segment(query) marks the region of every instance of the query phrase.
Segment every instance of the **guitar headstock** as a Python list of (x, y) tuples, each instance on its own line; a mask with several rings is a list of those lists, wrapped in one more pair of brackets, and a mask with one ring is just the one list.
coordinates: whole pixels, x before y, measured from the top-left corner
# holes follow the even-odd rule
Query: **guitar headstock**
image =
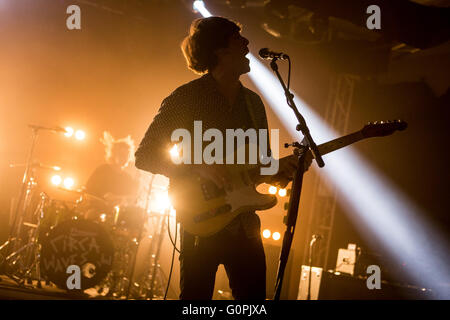
[(366, 125), (364, 127), (361, 131), (365, 138), (386, 136), (393, 134), (396, 130), (401, 131), (406, 129), (408, 125), (405, 121), (401, 120), (393, 120), (391, 121), (382, 121), (370, 122)]

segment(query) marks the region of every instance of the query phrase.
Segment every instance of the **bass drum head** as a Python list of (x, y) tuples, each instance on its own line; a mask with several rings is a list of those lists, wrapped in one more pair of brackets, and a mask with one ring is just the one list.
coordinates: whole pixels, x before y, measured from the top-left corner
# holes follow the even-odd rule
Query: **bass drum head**
[(112, 242), (107, 231), (98, 224), (87, 220), (70, 220), (62, 222), (48, 232), (42, 241), (41, 256), (41, 271), (44, 276), (59, 287), (63, 289), (68, 289), (68, 280), (71, 276), (69, 283), (77, 283), (73, 279), (76, 271), (71, 270), (67, 273), (68, 266), (78, 266), (80, 271), (80, 283), (81, 291), (93, 287), (101, 282), (107, 275), (111, 269), (113, 262), (114, 250)]

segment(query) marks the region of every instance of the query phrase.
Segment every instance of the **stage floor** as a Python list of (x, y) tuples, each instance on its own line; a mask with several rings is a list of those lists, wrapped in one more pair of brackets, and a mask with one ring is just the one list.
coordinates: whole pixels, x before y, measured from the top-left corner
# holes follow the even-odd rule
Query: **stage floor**
[(96, 294), (96, 290), (92, 290), (87, 293), (80, 294), (76, 294), (60, 289), (53, 285), (45, 285), (45, 282), (42, 282), (42, 288), (37, 288), (37, 281), (33, 281), (33, 283), (20, 285), (9, 277), (0, 274), (0, 300), (113, 300), (117, 300), (112, 297), (111, 298)]

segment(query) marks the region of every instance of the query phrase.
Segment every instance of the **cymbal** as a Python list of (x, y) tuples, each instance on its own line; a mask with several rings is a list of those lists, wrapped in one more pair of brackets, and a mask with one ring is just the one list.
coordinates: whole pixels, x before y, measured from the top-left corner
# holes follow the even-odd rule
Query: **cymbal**
[(96, 200), (102, 201), (105, 202), (106, 200), (102, 198), (95, 195), (91, 194), (87, 192), (82, 189), (78, 189), (74, 190), (75, 189), (69, 189), (61, 187), (57, 187), (57, 189), (65, 191), (70, 193), (77, 194), (81, 196), (87, 196)]
[[(36, 161), (34, 161), (31, 163), (31, 167), (34, 168), (39, 168), (51, 170), (55, 171), (59, 171), (62, 169), (58, 166), (55, 166), (44, 164), (40, 162)], [(20, 163), (22, 164), (9, 164), (10, 169), (11, 168), (25, 167), (28, 165), (24, 163)]]

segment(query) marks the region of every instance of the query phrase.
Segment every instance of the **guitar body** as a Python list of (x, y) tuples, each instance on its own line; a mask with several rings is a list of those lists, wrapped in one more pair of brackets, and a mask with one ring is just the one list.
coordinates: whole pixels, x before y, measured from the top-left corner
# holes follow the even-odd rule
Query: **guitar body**
[(271, 208), (277, 204), (277, 198), (273, 195), (268, 195), (257, 192), (254, 184), (248, 176), (244, 165), (228, 166), (227, 171), (232, 188), (228, 191), (217, 188), (215, 184), (196, 175), (189, 175), (172, 182), (169, 191), (172, 203), (177, 213), (177, 219), (182, 225), (185, 230), (192, 234), (205, 237), (215, 234), (224, 228), (236, 217), (241, 213), (258, 210), (263, 210)]
[[(273, 195), (261, 194), (256, 191), (255, 184), (251, 172), (255, 170), (255, 166), (243, 165), (227, 165), (226, 169), (232, 188), (228, 191), (217, 188), (213, 182), (196, 175), (190, 175), (171, 181), (169, 192), (172, 203), (177, 213), (177, 219), (189, 233), (199, 236), (210, 236), (225, 228), (235, 217), (244, 212), (269, 209), (276, 205), (278, 199)], [(324, 155), (366, 138), (386, 136), (397, 130), (405, 130), (408, 124), (400, 120), (393, 121), (369, 123), (361, 130), (325, 143), (318, 146), (320, 154)], [(292, 156), (280, 159), (280, 168), (284, 166), (282, 162)]]

